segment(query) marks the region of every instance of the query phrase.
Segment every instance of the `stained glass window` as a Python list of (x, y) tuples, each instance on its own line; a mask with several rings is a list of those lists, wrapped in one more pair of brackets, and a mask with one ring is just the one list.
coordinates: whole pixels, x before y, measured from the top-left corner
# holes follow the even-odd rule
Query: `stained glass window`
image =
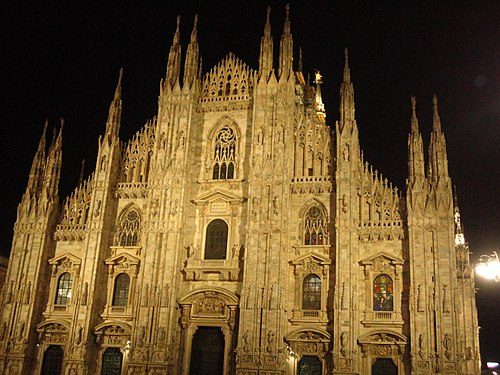
[(390, 276), (385, 274), (381, 274), (376, 277), (373, 282), (373, 311), (393, 311), (393, 282)]
[(228, 228), (226, 222), (220, 219), (211, 221), (207, 228), (206, 236), (205, 251), (205, 259), (226, 259), (227, 246)]
[(125, 273), (121, 273), (116, 277), (114, 287), (112, 305), (115, 306), (127, 306), (130, 282), (130, 277)]
[(325, 236), (327, 232), (327, 222), (325, 216), (320, 208), (315, 206), (309, 209), (305, 217), (304, 234), (304, 245), (321, 245), (325, 244)]
[(321, 281), (319, 277), (315, 274), (311, 274), (306, 276), (303, 282), (303, 286), (302, 307), (303, 310), (321, 310)]
[(140, 217), (137, 211), (132, 209), (123, 217), (120, 227), (118, 237), (118, 242), (119, 246), (137, 246), (139, 239), (140, 221)]
[(217, 136), (215, 140), (215, 146), (213, 160), (213, 170), (212, 179), (234, 179), (236, 154), (236, 137), (234, 131), (228, 127), (224, 127)]
[(119, 348), (107, 348), (103, 355), (102, 368), (101, 375), (121, 375), (122, 361), (123, 356)]
[(71, 298), (72, 286), (72, 277), (70, 273), (66, 272), (59, 277), (57, 289), (56, 294), (55, 305), (68, 305)]

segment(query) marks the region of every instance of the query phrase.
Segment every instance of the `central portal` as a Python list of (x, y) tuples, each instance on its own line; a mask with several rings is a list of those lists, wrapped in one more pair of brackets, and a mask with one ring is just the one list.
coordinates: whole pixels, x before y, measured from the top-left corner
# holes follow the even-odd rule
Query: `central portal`
[(219, 327), (199, 327), (193, 337), (190, 364), (190, 375), (223, 375), (224, 361), (224, 350), (225, 342), (223, 333)]

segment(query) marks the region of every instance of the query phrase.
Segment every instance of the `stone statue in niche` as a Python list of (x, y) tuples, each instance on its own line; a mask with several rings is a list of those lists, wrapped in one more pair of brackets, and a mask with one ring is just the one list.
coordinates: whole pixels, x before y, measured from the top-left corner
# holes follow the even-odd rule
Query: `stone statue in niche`
[(340, 337), (340, 352), (345, 358), (347, 355), (347, 333), (345, 332), (343, 332)]
[(418, 340), (418, 348), (419, 346), (418, 354), (421, 360), (422, 358), (422, 361), (425, 357), (425, 344), (424, 339), (422, 334), (420, 334)]
[(235, 244), (232, 248), (232, 259), (236, 259), (235, 260), (239, 259), (240, 251), (240, 246), (237, 244)]
[(270, 330), (269, 329), (267, 336), (267, 347), (266, 349), (268, 353), (271, 353), (274, 345), (275, 334)]
[(16, 341), (22, 341), (24, 333), (25, 325), (26, 324), (22, 321), (21, 321), (17, 324), (16, 329), (16, 337), (15, 335)]

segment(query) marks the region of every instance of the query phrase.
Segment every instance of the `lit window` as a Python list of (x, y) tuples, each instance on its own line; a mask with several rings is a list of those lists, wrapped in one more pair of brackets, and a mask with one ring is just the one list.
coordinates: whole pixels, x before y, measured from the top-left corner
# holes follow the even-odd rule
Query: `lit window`
[(393, 311), (393, 283), (392, 278), (385, 274), (381, 274), (376, 277), (373, 282), (373, 311)]
[(309, 209), (305, 217), (304, 228), (304, 245), (322, 245), (326, 243), (325, 238), (327, 234), (327, 222), (325, 216), (320, 208), (315, 206)]
[(228, 127), (224, 127), (217, 136), (215, 140), (215, 144), (213, 160), (213, 170), (212, 179), (234, 179), (235, 169), (236, 147), (236, 137), (233, 130)]
[(321, 281), (319, 277), (315, 274), (311, 274), (304, 278), (303, 284), (302, 305), (302, 310), (321, 310)]
[(216, 219), (209, 223), (206, 233), (205, 254), (205, 259), (226, 259), (227, 246), (228, 228), (226, 222), (220, 219)]
[(70, 273), (66, 272), (59, 277), (56, 295), (55, 304), (58, 305), (68, 305), (71, 298), (72, 286), (72, 277)]
[(115, 282), (113, 294), (112, 306), (127, 306), (128, 300), (130, 281), (130, 277), (125, 273), (121, 273), (116, 277)]
[(140, 216), (136, 210), (130, 210), (123, 218), (120, 224), (120, 227), (118, 235), (118, 239), (117, 243), (121, 246), (137, 246), (139, 240), (140, 220)]

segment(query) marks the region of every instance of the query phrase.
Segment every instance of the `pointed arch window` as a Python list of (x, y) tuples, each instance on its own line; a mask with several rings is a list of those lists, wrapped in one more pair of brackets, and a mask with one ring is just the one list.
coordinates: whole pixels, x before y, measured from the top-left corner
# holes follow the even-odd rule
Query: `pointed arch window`
[(112, 306), (127, 306), (128, 302), (129, 291), (130, 285), (130, 278), (128, 274), (124, 273), (120, 273), (115, 280), (113, 293)]
[(326, 244), (327, 228), (327, 223), (326, 216), (320, 208), (316, 206), (310, 208), (307, 212), (305, 216), (304, 227), (304, 245), (321, 245)]
[(302, 297), (302, 310), (321, 310), (321, 279), (315, 274), (310, 274), (303, 279)]
[(56, 294), (55, 305), (68, 305), (70, 301), (72, 292), (72, 277), (69, 272), (65, 272), (59, 277)]
[(225, 221), (220, 219), (216, 219), (209, 223), (207, 227), (206, 233), (205, 250), (205, 259), (226, 259), (228, 231), (228, 227)]
[(373, 311), (393, 311), (393, 281), (391, 277), (386, 274), (380, 274), (374, 279), (373, 284)]
[(229, 127), (223, 127), (215, 138), (213, 160), (212, 179), (216, 180), (235, 179), (236, 148), (237, 139), (235, 132)]
[(119, 230), (117, 238), (117, 244), (120, 246), (137, 246), (139, 242), (140, 218), (139, 214), (135, 209), (131, 209), (124, 215), (121, 221)]

